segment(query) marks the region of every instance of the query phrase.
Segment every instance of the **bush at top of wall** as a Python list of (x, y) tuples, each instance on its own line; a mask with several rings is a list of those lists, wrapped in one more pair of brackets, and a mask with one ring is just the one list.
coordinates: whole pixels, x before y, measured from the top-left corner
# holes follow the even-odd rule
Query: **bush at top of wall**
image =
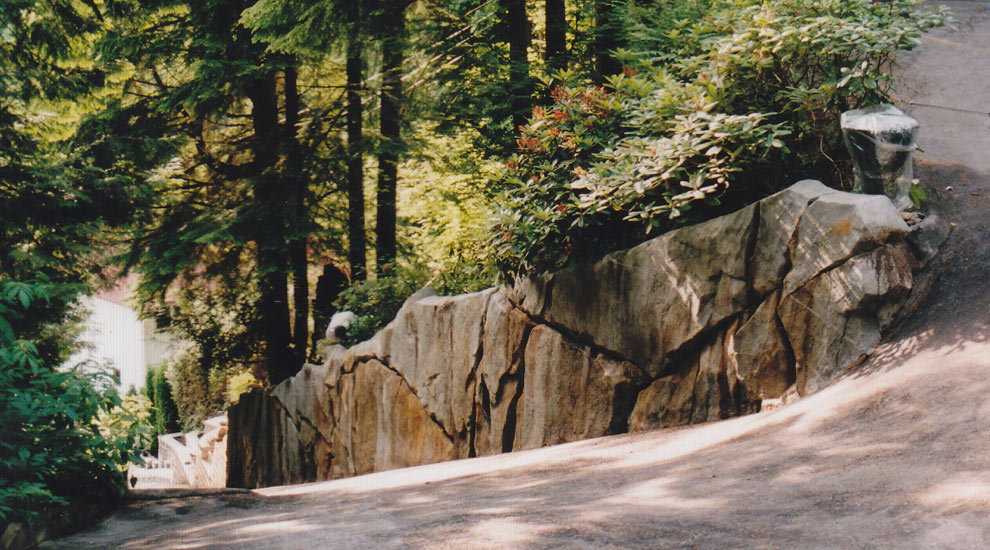
[(841, 187), (843, 163), (838, 117), (843, 110), (889, 100), (892, 79), (888, 70), (893, 53), (914, 47), (923, 31), (946, 22), (945, 11), (916, 9), (914, 0), (898, 0), (877, 4), (861, 0), (745, 0), (714, 2), (706, 14), (693, 21), (686, 20), (665, 31), (664, 40), (640, 39), (639, 44), (655, 44), (662, 49), (627, 55), (628, 67), (605, 88), (564, 84), (554, 91), (552, 105), (537, 108), (518, 141), (519, 150), (497, 182), (503, 189), (502, 207), (490, 232), (491, 259), (506, 279), (550, 271), (630, 246), (666, 230), (734, 210), (803, 177), (815, 177)]

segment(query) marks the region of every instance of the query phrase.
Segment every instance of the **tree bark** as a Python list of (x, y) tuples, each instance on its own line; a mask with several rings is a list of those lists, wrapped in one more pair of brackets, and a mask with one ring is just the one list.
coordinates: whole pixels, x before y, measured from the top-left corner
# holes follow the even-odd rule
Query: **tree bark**
[(616, 19), (616, 11), (613, 0), (596, 0), (595, 8), (596, 26), (593, 46), (595, 61), (595, 80), (600, 83), (604, 82), (606, 77), (621, 73), (621, 65), (612, 53), (622, 45), (618, 31), (620, 27)]
[(282, 174), (286, 189), (289, 221), (289, 236), (288, 251), (293, 283), (293, 310), (294, 314), (292, 343), (294, 362), (300, 366), (306, 359), (309, 336), (309, 296), (307, 230), (307, 190), (306, 179), (303, 174), (302, 157), (297, 136), (300, 106), (297, 82), (298, 74), (296, 68), (290, 64), (284, 71), (284, 85), (285, 119), (283, 130), (283, 138), (285, 161)]
[[(255, 194), (262, 208), (254, 238), (257, 248), (260, 294), (259, 304), (260, 328), (265, 340), (265, 358), (272, 383), (277, 383), (294, 374), (299, 368), (294, 362), (290, 347), (287, 264), (285, 251), (288, 226), (286, 202), (282, 194), (282, 181), (268, 170), (254, 177)], [(247, 88), (246, 93), (252, 104), (251, 116), (253, 127), (252, 153), (255, 159), (271, 159), (272, 166), (278, 157), (279, 145), (278, 110), (275, 81), (274, 76), (255, 80)]]
[(404, 57), (405, 25), (405, 2), (391, 2), (382, 12), (382, 27), (385, 31), (382, 43), (383, 81), (381, 92), (380, 127), (382, 142), (379, 154), (379, 169), (377, 193), (377, 214), (376, 229), (377, 265), (380, 272), (394, 261), (397, 253), (396, 222), (397, 163), (402, 147), (401, 136), (402, 66)]
[(532, 88), (529, 71), (528, 52), (531, 45), (531, 33), (530, 24), (527, 13), (525, 0), (502, 0), (508, 30), (509, 52), (509, 87), (513, 126), (514, 131), (525, 124), (531, 114), (532, 108), (531, 100)]
[(363, 183), (363, 110), (361, 94), (362, 88), (362, 50), (360, 25), (361, 11), (361, 1), (351, 0), (348, 4), (348, 40), (346, 65), (347, 87), (347, 141), (348, 233), (349, 245), (348, 256), (352, 281), (364, 280), (366, 274), (367, 264), (365, 228), (365, 207)]
[(566, 19), (566, 0), (545, 0), (546, 39), (545, 44), (545, 61), (549, 69), (556, 70), (566, 68), (567, 64), (566, 37), (567, 24)]

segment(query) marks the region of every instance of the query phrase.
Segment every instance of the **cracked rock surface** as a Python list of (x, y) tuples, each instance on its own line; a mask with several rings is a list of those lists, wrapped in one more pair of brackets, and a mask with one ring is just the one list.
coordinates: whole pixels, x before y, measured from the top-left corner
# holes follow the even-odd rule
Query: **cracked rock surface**
[(808, 179), (735, 213), (666, 234), (591, 264), (518, 282), (514, 286), (452, 297), (428, 296), (409, 299), (392, 322), (370, 340), (348, 349), (335, 348), (322, 366), (307, 365), (300, 374), (266, 393), (257, 389), (230, 410), (229, 485), (256, 487), (347, 477), (382, 470), (539, 447), (607, 435), (711, 421), (759, 411), (763, 399), (777, 398), (793, 387), (801, 396), (819, 390), (837, 377), (879, 342), (885, 330), (901, 317), (913, 289), (913, 271), (930, 258), (915, 256), (919, 239), (927, 239), (926, 256), (946, 237), (942, 232), (912, 233), (888, 198), (839, 192)]

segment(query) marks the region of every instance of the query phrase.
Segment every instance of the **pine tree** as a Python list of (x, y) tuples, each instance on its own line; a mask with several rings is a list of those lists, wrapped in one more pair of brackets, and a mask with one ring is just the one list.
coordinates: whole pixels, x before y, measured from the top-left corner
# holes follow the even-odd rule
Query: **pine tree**
[(546, 29), (545, 60), (548, 70), (555, 70), (566, 68), (567, 63), (566, 34), (567, 29), (566, 12), (566, 0), (545, 0), (545, 15)]
[[(215, 0), (204, 2), (130, 3), (115, 22), (115, 33), (102, 44), (107, 63), (128, 63), (136, 67), (118, 106), (102, 113), (103, 141), (117, 145), (132, 139), (140, 129), (113, 124), (136, 113), (146, 117), (162, 114), (157, 135), (140, 137), (171, 149), (176, 159), (163, 174), (157, 216), (135, 241), (129, 262), (142, 274), (142, 288), (147, 295), (163, 297), (177, 281), (208, 293), (219, 284), (256, 297), (251, 330), (245, 334), (264, 342), (264, 355), (273, 383), (295, 373), (305, 358), (308, 341), (308, 238), (313, 232), (311, 182), (307, 169), (307, 146), (299, 142), (304, 128), (322, 135), (305, 136), (311, 144), (325, 140), (327, 133), (322, 120), (300, 120), (304, 111), (326, 116), (326, 110), (307, 111), (299, 92), (299, 58), (273, 50), (258, 37), (284, 40), (295, 27), (279, 19), (279, 12), (254, 12), (254, 16), (274, 15), (254, 34), (240, 20), (249, 3), (237, 0)], [(154, 159), (130, 158), (136, 169), (155, 168)], [(290, 308), (288, 290), (291, 277), (294, 297)]]
[(617, 0), (595, 0), (594, 4), (595, 10), (595, 25), (593, 46), (594, 66), (594, 73), (597, 81), (602, 82), (609, 76), (621, 73), (621, 65), (614, 55), (615, 50), (622, 46), (622, 21), (618, 18), (619, 9)]
[(364, 113), (361, 94), (363, 81), (362, 74), (362, 27), (361, 22), (363, 2), (359, 0), (353, 0), (347, 4), (346, 16), (347, 24), (346, 68), (347, 88), (347, 178), (348, 200), (348, 236), (349, 246), (348, 255), (352, 281), (363, 280), (366, 275), (367, 263), (365, 229), (365, 214), (363, 159), (363, 119)]
[(381, 141), (378, 157), (378, 171), (376, 234), (377, 263), (379, 271), (383, 271), (394, 262), (397, 252), (396, 229), (396, 194), (398, 174), (397, 165), (403, 147), (401, 137), (402, 115), (402, 68), (404, 56), (406, 34), (405, 14), (406, 0), (386, 1), (378, 14), (380, 20), (382, 57), (383, 63), (379, 113)]
[(524, 125), (532, 110), (532, 84), (529, 65), (528, 54), (532, 41), (531, 26), (527, 13), (525, 0), (501, 0), (504, 4), (505, 27), (509, 46), (509, 84), (511, 97), (512, 126), (514, 131)]

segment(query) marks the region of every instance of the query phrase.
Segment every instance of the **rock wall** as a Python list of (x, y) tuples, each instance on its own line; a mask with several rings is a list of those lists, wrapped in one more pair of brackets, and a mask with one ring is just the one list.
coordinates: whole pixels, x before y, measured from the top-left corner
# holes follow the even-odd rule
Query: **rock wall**
[(518, 282), (515, 286), (459, 296), (410, 299), (390, 324), (370, 340), (348, 349), (336, 346), (323, 366), (307, 365), (300, 374), (268, 392), (254, 390), (229, 411), (228, 486), (255, 487), (336, 478), (401, 467), (537, 447), (605, 435), (703, 422), (759, 411), (762, 399), (779, 397), (789, 389), (803, 395), (823, 387), (879, 342), (882, 333), (901, 315), (914, 283), (913, 274), (931, 254), (914, 252), (908, 243), (919, 241), (886, 197), (837, 192), (809, 179), (733, 214), (659, 236), (630, 250), (614, 253), (594, 264)]

